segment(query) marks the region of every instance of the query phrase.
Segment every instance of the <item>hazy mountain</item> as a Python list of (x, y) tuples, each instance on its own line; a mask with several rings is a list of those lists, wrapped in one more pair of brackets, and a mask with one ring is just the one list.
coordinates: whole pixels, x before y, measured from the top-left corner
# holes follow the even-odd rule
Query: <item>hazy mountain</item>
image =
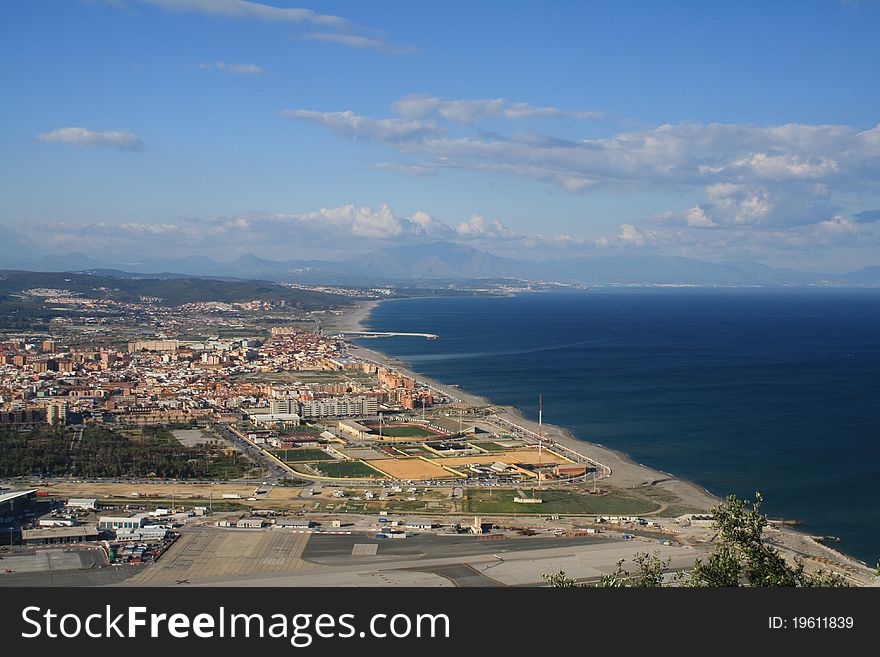
[(868, 267), (842, 276), (776, 268), (749, 261), (715, 263), (688, 258), (645, 254), (597, 254), (564, 260), (541, 262), (497, 256), (462, 244), (444, 242), (383, 248), (342, 261), (296, 260), (287, 261), (271, 260), (248, 254), (227, 262), (201, 255), (177, 259), (144, 259), (132, 262), (101, 262), (77, 252), (61, 256), (27, 255), (33, 252), (16, 244), (18, 236), (9, 234), (5, 249), (0, 250), (0, 267), (38, 271), (88, 271), (98, 273), (115, 271), (169, 278), (182, 275), (223, 279), (253, 279), (313, 284), (362, 285), (419, 285), (481, 279), (508, 279), (600, 285), (644, 285), (651, 284), (725, 286), (880, 285), (880, 267)]
[(131, 272), (147, 273), (178, 272), (191, 275), (217, 275), (222, 273), (226, 266), (208, 256), (195, 255), (184, 258), (147, 258), (142, 260), (114, 262), (112, 267)]
[(412, 246), (397, 246), (377, 250), (339, 264), (337, 270), (372, 277), (379, 275), (392, 280), (415, 279), (419, 280), (442, 279), (524, 277), (525, 272), (533, 273), (535, 263), (499, 257), (464, 245), (447, 242), (438, 242)]
[(880, 285), (880, 266), (869, 266), (853, 272), (843, 275), (846, 280), (856, 284), (871, 285)]

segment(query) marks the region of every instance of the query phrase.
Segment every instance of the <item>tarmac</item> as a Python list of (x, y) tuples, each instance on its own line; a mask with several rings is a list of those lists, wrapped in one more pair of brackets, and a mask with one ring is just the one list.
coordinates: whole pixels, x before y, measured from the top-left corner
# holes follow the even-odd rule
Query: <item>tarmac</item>
[(645, 540), (624, 541), (608, 536), (506, 538), (495, 540), (480, 540), (475, 536), (423, 534), (403, 539), (377, 539), (371, 534), (332, 535), (308, 535), (280, 529), (251, 530), (204, 527), (189, 528), (158, 562), (147, 567), (122, 585), (155, 586), (182, 585), (205, 586), (284, 586), (357, 587), (390, 586), (417, 587), (532, 586), (544, 584), (543, 575), (564, 570), (569, 577), (591, 580), (613, 572), (620, 558), (630, 562), (638, 552), (656, 552), (661, 559), (669, 559), (672, 570), (690, 567), (700, 551), (692, 547), (673, 545), (666, 546)]

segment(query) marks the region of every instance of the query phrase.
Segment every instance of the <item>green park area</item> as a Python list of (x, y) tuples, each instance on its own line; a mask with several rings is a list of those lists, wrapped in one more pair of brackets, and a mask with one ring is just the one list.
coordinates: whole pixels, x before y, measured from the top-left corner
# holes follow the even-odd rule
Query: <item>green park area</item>
[(544, 500), (539, 504), (515, 503), (513, 499), (520, 496), (516, 490), (484, 489), (467, 489), (463, 509), (464, 513), (485, 514), (520, 514), (619, 515), (636, 515), (649, 513), (657, 510), (659, 505), (651, 501), (616, 491), (601, 495), (582, 494), (576, 491), (560, 490), (522, 491), (528, 495)]

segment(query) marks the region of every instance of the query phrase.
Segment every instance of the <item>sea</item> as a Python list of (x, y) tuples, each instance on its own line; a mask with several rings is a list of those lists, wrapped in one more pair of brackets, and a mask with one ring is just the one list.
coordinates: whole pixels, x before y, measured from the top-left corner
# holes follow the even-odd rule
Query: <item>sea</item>
[(365, 340), (360, 343), (408, 363), (414, 371), (520, 410), (526, 417), (537, 419), (539, 395), (543, 395), (544, 421), (568, 428), (575, 437), (625, 452), (636, 461), (697, 483), (715, 495), (753, 498), (757, 490), (765, 496), (764, 509), (771, 517), (800, 520), (806, 533), (840, 538), (830, 545), (874, 566), (880, 558), (880, 290), (708, 290), (669, 288), (522, 293), (511, 296), (440, 297), (393, 300), (380, 303), (364, 322), (370, 330), (437, 333), (439, 340), (405, 337)]

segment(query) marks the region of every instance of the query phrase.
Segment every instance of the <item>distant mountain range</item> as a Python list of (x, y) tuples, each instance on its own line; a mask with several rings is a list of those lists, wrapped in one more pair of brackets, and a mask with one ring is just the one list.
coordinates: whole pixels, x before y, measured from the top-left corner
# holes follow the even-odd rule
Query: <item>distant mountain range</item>
[(103, 261), (75, 252), (57, 256), (40, 255), (32, 256), (10, 250), (0, 251), (0, 268), (36, 271), (78, 271), (117, 276), (148, 275), (152, 277), (175, 277), (181, 275), (227, 279), (250, 279), (309, 284), (424, 286), (431, 283), (484, 279), (510, 279), (592, 285), (658, 285), (745, 286), (880, 286), (880, 266), (867, 267), (847, 274), (825, 274), (775, 268), (749, 261), (716, 263), (680, 257), (649, 255), (596, 255), (546, 262), (501, 257), (460, 244), (449, 242), (435, 242), (428, 244), (385, 248), (343, 261), (277, 261), (246, 255), (224, 263), (207, 256), (195, 256), (179, 259), (150, 259), (117, 262)]

